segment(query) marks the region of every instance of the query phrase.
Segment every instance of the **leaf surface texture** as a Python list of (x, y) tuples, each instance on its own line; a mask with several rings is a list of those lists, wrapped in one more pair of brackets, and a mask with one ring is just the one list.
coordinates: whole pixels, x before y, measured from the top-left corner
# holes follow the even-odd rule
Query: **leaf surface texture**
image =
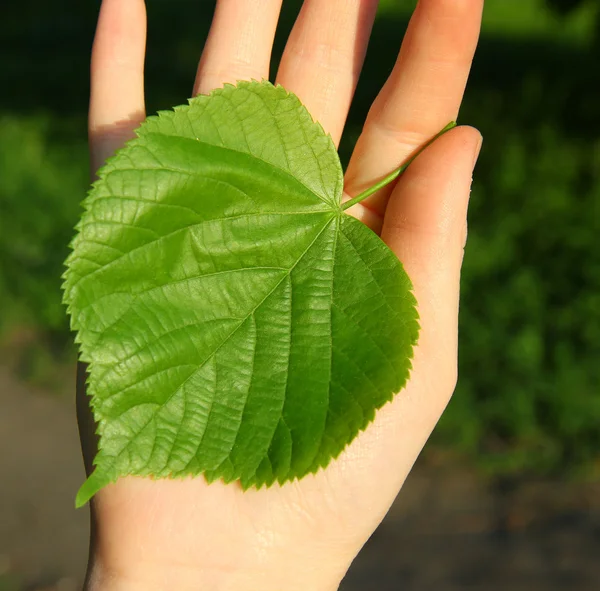
[(65, 275), (65, 297), (84, 363), (89, 363), (88, 391), (101, 438), (94, 471), (77, 495), (81, 505), (106, 484), (128, 474), (161, 478), (203, 474), (208, 479), (240, 480), (243, 487), (268, 485), (301, 477), (327, 465), (374, 417), (375, 412), (405, 385), (419, 326), (410, 281), (397, 258), (371, 230), (341, 210), (343, 174), (335, 146), (295, 96), (266, 82), (242, 82), (190, 100), (190, 104), (145, 120), (134, 139), (106, 163), (86, 200)]

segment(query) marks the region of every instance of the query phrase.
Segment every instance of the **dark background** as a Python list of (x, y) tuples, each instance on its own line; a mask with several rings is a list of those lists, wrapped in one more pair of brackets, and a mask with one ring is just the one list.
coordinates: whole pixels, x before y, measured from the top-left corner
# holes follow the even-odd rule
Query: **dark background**
[[(461, 307), (460, 381), (456, 394), (396, 506), (356, 562), (343, 589), (529, 589), (600, 589), (600, 567), (593, 566), (600, 551), (600, 204), (600, 10), (595, 0), (487, 0), (483, 32), (459, 121), (480, 128), (485, 144), (476, 172), (471, 205)], [(23, 0), (3, 4), (0, 26), (0, 474), (0, 590), (76, 589), (85, 558), (86, 515), (71, 511), (72, 499), (81, 477), (72, 409), (74, 352), (60, 295), (62, 265), (88, 182), (85, 117), (87, 108), (89, 56), (99, 1), (65, 0), (59, 3)], [(195, 0), (148, 0), (147, 112), (182, 103), (188, 96), (215, 2)], [(414, 1), (383, 1), (340, 151), (346, 162), (371, 102), (392, 68)], [(275, 63), (298, 9), (298, 0), (286, 1), (276, 44)]]

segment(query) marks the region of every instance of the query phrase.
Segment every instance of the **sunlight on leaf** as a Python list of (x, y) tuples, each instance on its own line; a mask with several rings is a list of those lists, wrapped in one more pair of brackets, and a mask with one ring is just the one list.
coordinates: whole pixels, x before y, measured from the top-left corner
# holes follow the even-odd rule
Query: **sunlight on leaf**
[(78, 506), (88, 501), (100, 488), (126, 474), (171, 478), (202, 474), (208, 479), (239, 480), (244, 488), (297, 479), (328, 464), (405, 384), (418, 331), (417, 316), (410, 281), (397, 258), (371, 230), (342, 211), (343, 172), (334, 145), (295, 96), (266, 82), (241, 82), (192, 99), (189, 104), (147, 119), (133, 140), (105, 165), (87, 199), (65, 275), (65, 298), (84, 362), (90, 363), (88, 390), (101, 440), (94, 471), (78, 493)]

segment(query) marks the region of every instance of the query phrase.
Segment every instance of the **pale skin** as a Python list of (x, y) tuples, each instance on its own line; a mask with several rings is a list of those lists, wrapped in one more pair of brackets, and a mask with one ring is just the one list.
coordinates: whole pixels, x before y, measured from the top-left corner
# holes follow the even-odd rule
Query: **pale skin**
[[(459, 126), (434, 142), (414, 162), (400, 179), (347, 211), (374, 229), (400, 259), (413, 281), (421, 322), (421, 332), (409, 383), (403, 391), (377, 413), (375, 421), (351, 443), (329, 467), (299, 481), (243, 492), (239, 484), (206, 483), (203, 478), (156, 481), (128, 476), (100, 491), (92, 503), (94, 525), (87, 589), (94, 591), (200, 590), (205, 591), (330, 591), (337, 589), (352, 560), (386, 514), (452, 394), (457, 380), (457, 326), (460, 272), (466, 235), (466, 220), (472, 173), (482, 142), (478, 130)], [(355, 196), (391, 173), (458, 114), (479, 34), (483, 0), (419, 0), (394, 69), (371, 108), (345, 176), (345, 200)], [(275, 81), (296, 94), (338, 145), (347, 116), (377, 7), (377, 0), (306, 0), (287, 44)], [(147, 19), (143, 0), (103, 0), (93, 51), (89, 123), (91, 158), (94, 169), (127, 140), (145, 116), (143, 74)], [(198, 67), (193, 93), (206, 93), (231, 81), (268, 78), (272, 44), (282, 0), (218, 0), (213, 23)], [(89, 427), (81, 419), (83, 446), (89, 460)]]

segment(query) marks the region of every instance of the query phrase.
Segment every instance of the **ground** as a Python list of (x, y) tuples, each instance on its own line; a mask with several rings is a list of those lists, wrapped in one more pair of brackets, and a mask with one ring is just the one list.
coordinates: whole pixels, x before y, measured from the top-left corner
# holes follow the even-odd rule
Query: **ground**
[[(391, 511), (356, 560), (340, 590), (345, 591), (412, 591), (504, 590), (519, 591), (596, 591), (600, 584), (600, 483), (518, 480), (491, 481), (442, 455), (418, 463)], [(0, 366), (0, 475), (0, 591), (73, 591), (80, 590), (87, 556), (88, 510), (74, 510), (73, 502), (75, 493), (84, 476), (79, 452), (71, 380), (65, 377), (64, 393), (48, 393), (18, 380), (10, 370)]]

